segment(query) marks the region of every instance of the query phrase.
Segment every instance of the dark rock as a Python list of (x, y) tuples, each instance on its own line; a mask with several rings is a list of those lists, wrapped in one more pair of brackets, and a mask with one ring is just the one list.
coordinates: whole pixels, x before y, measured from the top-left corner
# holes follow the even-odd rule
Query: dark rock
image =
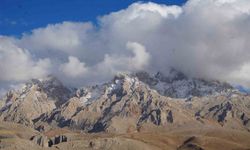
[(42, 135), (37, 135), (33, 136), (29, 139), (40, 146), (44, 147), (48, 147), (49, 145), (49, 140), (46, 136)]
[(56, 136), (52, 138), (50, 138), (48, 142), (48, 146), (50, 147), (57, 144), (64, 142), (67, 142), (68, 140), (68, 138), (64, 135), (59, 135), (57, 136)]
[(173, 123), (174, 119), (173, 121), (173, 115), (171, 109), (169, 112), (168, 110), (167, 120), (169, 123)]
[(184, 141), (182, 145), (177, 148), (177, 150), (205, 150), (203, 148), (198, 145), (193, 143), (196, 138), (196, 137), (193, 136)]

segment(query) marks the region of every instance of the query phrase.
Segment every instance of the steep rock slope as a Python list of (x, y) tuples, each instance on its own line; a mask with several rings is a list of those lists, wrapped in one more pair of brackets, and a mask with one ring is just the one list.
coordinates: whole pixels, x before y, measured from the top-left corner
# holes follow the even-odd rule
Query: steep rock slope
[(24, 87), (17, 91), (11, 91), (6, 94), (2, 101), (4, 103), (0, 111), (0, 119), (6, 121), (10, 121), (27, 125), (32, 125), (34, 119), (38, 118), (43, 113), (49, 112), (58, 107), (67, 100), (70, 96), (70, 90), (63, 86), (61, 82), (54, 77), (50, 76), (47, 79), (41, 80), (34, 79), (26, 83)]
[(198, 107), (197, 111), (195, 114), (196, 117), (210, 120), (214, 120), (218, 122), (220, 125), (231, 128), (244, 129), (250, 131), (250, 97), (242, 94), (231, 94), (233, 95), (223, 96), (218, 96), (214, 98), (209, 98), (208, 100), (204, 100), (196, 99), (195, 102)]

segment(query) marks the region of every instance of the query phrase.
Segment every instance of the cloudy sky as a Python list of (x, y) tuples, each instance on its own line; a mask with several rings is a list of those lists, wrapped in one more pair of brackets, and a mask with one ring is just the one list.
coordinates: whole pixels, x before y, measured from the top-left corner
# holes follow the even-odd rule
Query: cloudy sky
[(111, 10), (102, 14), (96, 14), (95, 19), (91, 18), (89, 20), (78, 18), (77, 21), (73, 19), (69, 21), (66, 19), (56, 23), (48, 21), (46, 25), (42, 26), (26, 31), (26, 28), (11, 31), (5, 32), (11, 29), (6, 27), (6, 29), (0, 37), (0, 83), (2, 90), (16, 85), (32, 78), (42, 78), (50, 74), (57, 76), (66, 84), (72, 86), (81, 86), (107, 80), (111, 78), (115, 74), (119, 72), (127, 72), (146, 71), (153, 72), (160, 71), (165, 72), (171, 67), (175, 68), (192, 77), (221, 80), (250, 87), (250, 0), (190, 0), (184, 3), (180, 1), (176, 1), (176, 5), (151, 2), (134, 2), (130, 4), (123, 4), (129, 6), (119, 6), (119, 10)]

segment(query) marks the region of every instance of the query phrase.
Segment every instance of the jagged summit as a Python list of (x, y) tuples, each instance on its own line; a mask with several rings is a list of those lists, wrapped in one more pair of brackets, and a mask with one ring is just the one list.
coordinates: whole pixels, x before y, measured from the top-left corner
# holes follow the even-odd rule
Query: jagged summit
[(26, 82), (24, 86), (20, 89), (16, 91), (18, 93), (22, 95), (23, 95), (24, 98), (26, 94), (33, 90), (35, 90), (39, 92), (44, 92), (47, 96), (48, 98), (56, 102), (54, 103), (58, 106), (62, 104), (66, 101), (72, 96), (72, 92), (70, 88), (66, 87), (58, 78), (52, 75), (50, 75), (42, 79), (32, 79)]
[(46, 78), (40, 79), (32, 79), (26, 82), (24, 86), (20, 89), (16, 91), (11, 91), (19, 94), (28, 92), (35, 84), (37, 86), (37, 90), (41, 90), (45, 92), (48, 96), (57, 101), (59, 106), (60, 105), (71, 97), (75, 95), (81, 97), (84, 95), (90, 99), (97, 99), (101, 93), (105, 92), (106, 87), (111, 91), (116, 88), (119, 87), (119, 83), (124, 82), (132, 82), (133, 80), (137, 80), (144, 83), (162, 95), (174, 98), (189, 98), (195, 96), (204, 96), (226, 94), (234, 91), (238, 91), (234, 87), (227, 83), (221, 82), (214, 80), (209, 80), (194, 78), (190, 78), (181, 72), (174, 69), (170, 69), (169, 73), (165, 74), (161, 72), (157, 72), (156, 74), (149, 74), (148, 72), (126, 73), (120, 73), (114, 76), (112, 80), (103, 84), (100, 84), (92, 86), (85, 86), (81, 88), (74, 88), (74, 90), (63, 85), (63, 84), (59, 79), (52, 75), (47, 76)]
[[(208, 80), (196, 78), (190, 78), (181, 72), (171, 68), (170, 72), (165, 74), (161, 72), (157, 72), (156, 74), (151, 74), (147, 72), (127, 73), (119, 73), (109, 82), (104, 83), (106, 84), (85, 87), (80, 89), (83, 91), (93, 91), (94, 93), (98, 92), (99, 93), (103, 92), (107, 86), (110, 90), (120, 87), (119, 83), (120, 84), (124, 82), (134, 82), (138, 84), (141, 82), (148, 86), (152, 89), (157, 91), (161, 95), (173, 98), (190, 98), (194, 96), (202, 97), (205, 96), (210, 96), (223, 95), (221, 94), (227, 95), (233, 92), (240, 92), (228, 83), (222, 82), (215, 80)], [(98, 95), (97, 93), (93, 95)]]
[(167, 74), (166, 76), (165, 74), (161, 72), (157, 72), (154, 76), (156, 78), (160, 80), (161, 81), (171, 83), (177, 80), (187, 80), (188, 78), (185, 74), (181, 72), (176, 70), (177, 69), (171, 68)]
[(171, 69), (168, 75), (164, 75), (163, 73), (159, 72), (154, 75), (150, 75), (150, 74), (146, 72), (142, 72), (136, 73), (136, 75), (139, 79), (140, 80), (146, 83), (153, 89), (157, 90), (162, 95), (174, 98), (189, 98), (195, 96), (201, 97), (204, 96), (214, 95), (227, 94), (231, 92), (236, 91), (230, 84), (213, 80), (209, 80), (194, 78), (190, 78), (181, 72)]

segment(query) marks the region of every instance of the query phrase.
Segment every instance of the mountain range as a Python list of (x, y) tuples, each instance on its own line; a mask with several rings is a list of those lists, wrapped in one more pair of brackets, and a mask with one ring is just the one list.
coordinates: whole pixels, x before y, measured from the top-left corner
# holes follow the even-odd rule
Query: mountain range
[(168, 73), (160, 73), (152, 74), (145, 72), (129, 73), (121, 73), (116, 75), (112, 80), (102, 84), (80, 87), (82, 88), (70, 88), (66, 86), (54, 76), (49, 76), (43, 79), (33, 79), (27, 82), (21, 89), (9, 91), (0, 101), (0, 118), (1, 122), (0, 129), (0, 148), (7, 149), (145, 149), (174, 149), (181, 150), (234, 149), (245, 150), (250, 149), (250, 95), (227, 83), (214, 80), (208, 80), (189, 77), (175, 69), (171, 69)]

